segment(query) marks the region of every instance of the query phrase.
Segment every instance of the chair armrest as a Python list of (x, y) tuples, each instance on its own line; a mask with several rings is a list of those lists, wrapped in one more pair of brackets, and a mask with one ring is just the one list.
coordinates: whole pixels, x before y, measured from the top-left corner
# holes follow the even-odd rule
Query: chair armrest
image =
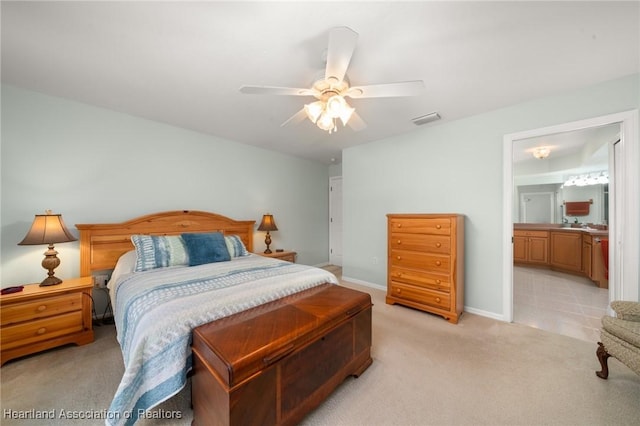
[(635, 321), (640, 322), (640, 302), (624, 301), (611, 301), (611, 307), (616, 313), (618, 318), (629, 321)]

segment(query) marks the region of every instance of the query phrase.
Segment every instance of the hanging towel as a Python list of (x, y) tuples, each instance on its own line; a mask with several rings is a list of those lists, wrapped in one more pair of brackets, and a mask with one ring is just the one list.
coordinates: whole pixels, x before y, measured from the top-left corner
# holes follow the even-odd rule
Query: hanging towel
[(590, 206), (591, 203), (588, 201), (583, 202), (565, 202), (565, 214), (568, 216), (585, 216), (589, 214)]
[(601, 248), (604, 262), (605, 274), (605, 278), (608, 279), (608, 264), (609, 260), (608, 245), (609, 241), (602, 238), (601, 243)]

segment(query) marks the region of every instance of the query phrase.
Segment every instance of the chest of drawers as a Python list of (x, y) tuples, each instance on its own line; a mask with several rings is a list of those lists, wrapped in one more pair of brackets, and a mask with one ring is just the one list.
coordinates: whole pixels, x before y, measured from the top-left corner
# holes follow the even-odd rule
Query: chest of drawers
[(464, 299), (464, 216), (456, 214), (388, 214), (388, 274), (386, 303), (403, 305), (440, 315), (455, 324), (463, 311)]
[(93, 342), (93, 335), (91, 309), (91, 290), (93, 286), (92, 276), (75, 279), (69, 279), (58, 285), (45, 287), (41, 287), (36, 284), (24, 285), (24, 291), (0, 296), (1, 358), (0, 364), (19, 357), (66, 344), (73, 343), (80, 345)]

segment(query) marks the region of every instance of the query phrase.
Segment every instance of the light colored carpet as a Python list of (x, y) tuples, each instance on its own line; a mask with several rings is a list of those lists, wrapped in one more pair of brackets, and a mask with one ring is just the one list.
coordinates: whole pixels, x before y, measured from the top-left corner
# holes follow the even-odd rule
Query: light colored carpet
[[(385, 305), (383, 291), (346, 283), (342, 285), (371, 293), (373, 300), (373, 364), (357, 379), (349, 378), (318, 408), (303, 421), (303, 425), (637, 425), (640, 418), (640, 377), (614, 359), (610, 359), (610, 377), (605, 382), (593, 374), (600, 367), (595, 355), (596, 345), (583, 341), (516, 324), (508, 324), (471, 314), (464, 314), (458, 325), (453, 325), (438, 317), (404, 307)], [(1, 424), (6, 425), (84, 425), (103, 424), (103, 420), (26, 420), (10, 419), (6, 412), (64, 410), (69, 413), (99, 413), (108, 407), (123, 372), (122, 361), (113, 326), (95, 327), (96, 342), (82, 347), (67, 346), (7, 363), (1, 370)], [(190, 391), (188, 387), (156, 409), (166, 412), (178, 411), (182, 419), (144, 420), (143, 425), (187, 425), (191, 423)]]

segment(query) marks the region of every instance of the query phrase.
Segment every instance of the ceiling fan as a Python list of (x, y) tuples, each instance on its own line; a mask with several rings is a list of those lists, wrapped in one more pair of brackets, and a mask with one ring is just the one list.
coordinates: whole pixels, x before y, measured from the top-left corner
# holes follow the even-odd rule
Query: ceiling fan
[(246, 94), (258, 94), (296, 96), (311, 96), (317, 100), (304, 105), (302, 109), (284, 122), (281, 126), (298, 123), (307, 118), (314, 123), (321, 129), (331, 133), (336, 131), (338, 118), (344, 126), (348, 125), (356, 131), (366, 128), (366, 124), (355, 111), (346, 101), (347, 97), (355, 99), (383, 97), (398, 97), (419, 95), (424, 89), (424, 84), (422, 80), (360, 86), (351, 86), (346, 76), (346, 72), (356, 46), (358, 34), (348, 27), (337, 27), (332, 29), (330, 33), (324, 77), (319, 79), (309, 88), (299, 88), (264, 86), (240, 86), (240, 92)]

